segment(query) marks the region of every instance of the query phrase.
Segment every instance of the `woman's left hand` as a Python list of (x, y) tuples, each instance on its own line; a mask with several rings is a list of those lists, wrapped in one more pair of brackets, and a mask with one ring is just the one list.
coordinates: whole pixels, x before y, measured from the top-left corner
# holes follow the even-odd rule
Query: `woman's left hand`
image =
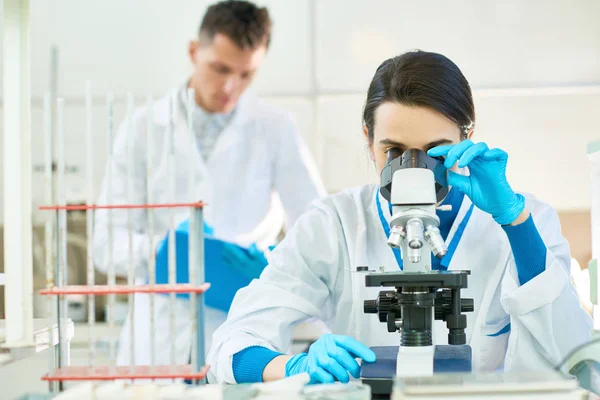
[(500, 149), (489, 149), (485, 143), (474, 143), (470, 140), (465, 140), (455, 145), (449, 145), (439, 146), (429, 150), (428, 155), (432, 157), (438, 157), (445, 156), (445, 167), (449, 169), (458, 161), (458, 167), (469, 167), (470, 176), (465, 176), (449, 170), (448, 185), (455, 187), (467, 195), (478, 208), (492, 215), (495, 221), (502, 225), (508, 225), (514, 222), (525, 209), (525, 201), (523, 197), (513, 191), (506, 179), (506, 170), (508, 154)]

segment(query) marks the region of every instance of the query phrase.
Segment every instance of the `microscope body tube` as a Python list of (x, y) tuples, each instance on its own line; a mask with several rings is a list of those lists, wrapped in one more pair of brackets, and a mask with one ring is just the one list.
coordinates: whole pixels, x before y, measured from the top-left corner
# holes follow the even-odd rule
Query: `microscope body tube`
[[(432, 227), (436, 229), (439, 223), (435, 208), (437, 200), (435, 189), (435, 178), (432, 171), (424, 168), (407, 168), (395, 171), (392, 178), (391, 201), (393, 208), (392, 225), (398, 227), (394, 230), (405, 232), (405, 236), (402, 245), (403, 271), (408, 272), (431, 272), (431, 240), (427, 239), (426, 232), (430, 231)], [(434, 295), (427, 287), (404, 287), (399, 296), (399, 301), (402, 305), (402, 315), (401, 348), (412, 347), (420, 347), (416, 352), (428, 351), (432, 348), (432, 334)], [(414, 350), (407, 350), (406, 357), (411, 358), (415, 356)], [(399, 352), (399, 359), (404, 355)], [(427, 370), (431, 367), (427, 364)]]
[(423, 168), (406, 168), (397, 170), (393, 173), (390, 197), (390, 201), (392, 205), (391, 232), (387, 243), (392, 247), (401, 247), (401, 253), (403, 260), (403, 269), (407, 272), (424, 272), (432, 270), (430, 257), (431, 251), (438, 257), (443, 256), (447, 252), (445, 244), (439, 233), (439, 219), (436, 214), (436, 204), (437, 200), (435, 188), (435, 177), (431, 170)]

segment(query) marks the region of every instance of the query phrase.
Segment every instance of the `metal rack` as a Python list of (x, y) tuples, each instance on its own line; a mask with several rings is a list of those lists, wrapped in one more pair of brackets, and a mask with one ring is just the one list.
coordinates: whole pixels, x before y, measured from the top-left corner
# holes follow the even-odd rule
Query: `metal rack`
[[(50, 382), (51, 391), (62, 390), (65, 381), (186, 379), (202, 384), (209, 368), (205, 366), (204, 315), (204, 300), (202, 295), (210, 286), (204, 279), (203, 203), (194, 201), (159, 204), (152, 203), (152, 162), (153, 157), (152, 140), (152, 98), (148, 96), (147, 147), (147, 163), (146, 167), (148, 199), (148, 204), (134, 204), (133, 197), (133, 156), (128, 157), (128, 204), (112, 204), (112, 149), (114, 133), (112, 93), (107, 95), (108, 141), (107, 195), (105, 204), (95, 204), (93, 181), (93, 135), (91, 82), (86, 84), (87, 153), (86, 168), (88, 185), (86, 205), (66, 205), (64, 181), (65, 168), (64, 145), (64, 100), (59, 98), (56, 102), (55, 138), (57, 159), (56, 191), (58, 204), (42, 206), (40, 210), (52, 212), (52, 217), (46, 220), (46, 289), (39, 292), (48, 298), (48, 310), (58, 326), (57, 352), (50, 352), (50, 372), (41, 379)], [(171, 344), (171, 365), (154, 365), (155, 342), (154, 299), (155, 294), (170, 294), (170, 335), (174, 338), (174, 318), (175, 295), (179, 293), (189, 293), (191, 302), (190, 313), (193, 339), (190, 365), (175, 365), (174, 343)], [(128, 294), (130, 309), (130, 365), (117, 367), (95, 366), (95, 328), (94, 296), (108, 295), (108, 326), (114, 327), (115, 294)], [(66, 334), (66, 319), (68, 307), (68, 295), (74, 294), (88, 296), (89, 366), (70, 366), (68, 347), (61, 344), (61, 340)], [(87, 285), (67, 285), (66, 216), (68, 211), (85, 211), (87, 219), (88, 258), (87, 263)], [(150, 341), (151, 365), (135, 365), (135, 333), (133, 297), (137, 293), (150, 294)], [(170, 218), (169, 241), (168, 284), (156, 284), (153, 221), (154, 209), (168, 209)], [(127, 285), (117, 285), (114, 263), (112, 259), (113, 221), (112, 210), (123, 210), (127, 212), (127, 227), (129, 234), (129, 259), (127, 273)], [(99, 209), (108, 210), (108, 285), (96, 285), (94, 281), (93, 242), (94, 212)], [(150, 240), (150, 251), (148, 255), (148, 284), (135, 285), (135, 262), (133, 252), (133, 210), (145, 210), (148, 220), (148, 236)], [(176, 279), (175, 224), (173, 209), (186, 208), (190, 210), (189, 251), (189, 284), (177, 284)], [(52, 97), (47, 93), (44, 100), (45, 184), (46, 201), (49, 205), (53, 199), (52, 150)], [(168, 161), (170, 194), (175, 198), (174, 133), (171, 123), (167, 132), (170, 149)], [(133, 136), (133, 125), (134, 102), (133, 95), (129, 94), (126, 124), (128, 156), (132, 148), (129, 141)], [(188, 104), (188, 122), (190, 145), (195, 141), (192, 119), (192, 105)], [(189, 172), (189, 194), (195, 193), (195, 174), (192, 166)], [(194, 102), (194, 92), (190, 89), (188, 93), (188, 103)], [(171, 122), (173, 113), (171, 106)]]
[[(21, 354), (37, 348), (37, 330), (46, 332), (47, 344), (56, 344), (55, 351), (49, 351), (49, 372), (43, 379), (50, 381), (52, 390), (57, 390), (52, 382), (59, 382), (58, 389), (63, 387), (62, 382), (71, 380), (152, 379), (190, 379), (202, 382), (206, 374), (204, 340), (204, 302), (202, 294), (210, 287), (204, 283), (203, 204), (192, 198), (182, 203), (154, 204), (151, 194), (152, 179), (148, 178), (148, 192), (147, 204), (112, 204), (110, 197), (106, 204), (95, 204), (92, 168), (95, 150), (92, 143), (92, 95), (90, 82), (86, 86), (87, 198), (85, 206), (72, 207), (66, 204), (64, 177), (66, 168), (64, 153), (64, 101), (48, 94), (44, 95), (45, 205), (40, 209), (49, 211), (45, 228), (46, 289), (42, 293), (48, 297), (48, 310), (52, 322), (45, 321), (42, 329), (34, 326), (33, 312), (31, 232), (31, 183), (31, 108), (30, 69), (30, 0), (5, 0), (2, 4), (3, 89), (4, 107), (3, 132), (4, 139), (3, 166), (5, 200), (4, 205), (5, 231), (11, 234), (5, 236), (5, 280), (11, 283), (6, 288), (6, 319), (3, 331), (3, 349), (10, 349), (11, 354)], [(151, 297), (150, 341), (154, 344), (154, 296), (158, 293), (169, 293), (171, 303), (171, 332), (174, 328), (173, 307), (176, 293), (190, 293), (193, 342), (190, 366), (155, 366), (153, 355), (149, 366), (134, 366), (134, 356), (129, 367), (102, 368), (94, 366), (95, 345), (94, 328), (95, 323), (94, 302), (95, 296), (106, 295), (109, 301), (109, 311), (114, 311), (116, 294), (127, 294), (132, 304), (134, 293), (148, 293)], [(108, 285), (95, 285), (92, 252), (94, 211), (100, 208), (115, 209), (126, 210), (128, 216), (130, 262), (126, 285), (117, 285), (114, 266), (108, 268)], [(88, 245), (87, 286), (67, 286), (67, 212), (76, 209), (86, 211)], [(73, 323), (67, 318), (68, 296), (71, 292), (88, 296), (89, 366), (84, 368), (69, 367), (69, 341), (73, 333)], [(171, 215), (169, 263), (169, 284), (157, 285), (155, 279), (153, 223), (152, 210), (157, 208), (168, 208)], [(132, 241), (133, 223), (130, 211), (134, 209), (147, 209), (150, 246), (148, 257), (149, 282), (145, 285), (135, 286)], [(176, 283), (173, 209), (182, 207), (190, 209), (189, 264), (194, 267), (190, 269), (189, 284), (180, 285)], [(107, 94), (108, 154), (111, 159), (113, 132), (113, 95)], [(169, 187), (174, 195), (174, 151), (168, 161), (171, 175)], [(132, 122), (134, 102), (133, 95), (129, 94), (127, 122)], [(189, 140), (194, 140), (191, 112), (194, 107), (188, 107)], [(53, 186), (52, 157), (56, 156), (56, 182)], [(129, 195), (133, 195), (132, 174), (129, 167)], [(114, 313), (109, 312), (109, 327), (115, 327)], [(190, 188), (195, 184), (194, 170), (190, 168)], [(145, 170), (149, 178), (153, 172), (150, 160)], [(108, 168), (108, 187), (111, 188), (111, 168)], [(170, 123), (171, 148), (173, 148), (173, 129)], [(152, 148), (148, 145), (148, 160), (152, 159)], [(152, 136), (152, 124), (148, 124), (148, 137)], [(189, 92), (188, 101), (193, 103), (193, 92)], [(113, 234), (109, 218), (109, 236)], [(135, 339), (133, 323), (130, 334)], [(152, 105), (152, 98), (148, 97), (148, 105)], [(149, 107), (149, 121), (153, 118)], [(53, 123), (55, 140), (53, 144)]]

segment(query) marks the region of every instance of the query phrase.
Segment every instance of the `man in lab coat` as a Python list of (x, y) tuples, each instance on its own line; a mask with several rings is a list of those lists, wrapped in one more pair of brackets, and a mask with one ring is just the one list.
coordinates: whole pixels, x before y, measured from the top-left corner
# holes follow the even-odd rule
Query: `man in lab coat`
[[(271, 37), (271, 21), (267, 10), (245, 1), (224, 1), (209, 7), (200, 26), (198, 38), (189, 44), (189, 55), (194, 71), (187, 81), (148, 107), (137, 110), (118, 130), (98, 204), (136, 204), (204, 201), (208, 204), (204, 215), (216, 238), (253, 248), (264, 249), (273, 243), (284, 224), (291, 225), (312, 201), (326, 193), (307, 148), (288, 114), (255, 98), (246, 91), (263, 62)], [(114, 269), (118, 276), (127, 277), (130, 265), (135, 269), (135, 284), (148, 283), (148, 268), (155, 256), (158, 245), (170, 227), (170, 212), (174, 213), (176, 225), (189, 217), (189, 209), (156, 209), (150, 216), (143, 210), (130, 210), (134, 239), (130, 246), (127, 210), (96, 210), (93, 260), (103, 273)], [(174, 336), (169, 331), (169, 302), (167, 296), (157, 295), (155, 301), (155, 331), (150, 333), (150, 295), (138, 294), (134, 298), (135, 341), (132, 355), (128, 318), (122, 332), (117, 364), (171, 364), (171, 342), (175, 343), (174, 361), (178, 364), (188, 364), (191, 350), (191, 324), (188, 300), (176, 299)], [(226, 318), (226, 311), (207, 308), (206, 337), (209, 342), (213, 332)], [(188, 88), (194, 89), (193, 116), (193, 136), (187, 128)], [(190, 171), (196, 176), (196, 184), (190, 185)]]

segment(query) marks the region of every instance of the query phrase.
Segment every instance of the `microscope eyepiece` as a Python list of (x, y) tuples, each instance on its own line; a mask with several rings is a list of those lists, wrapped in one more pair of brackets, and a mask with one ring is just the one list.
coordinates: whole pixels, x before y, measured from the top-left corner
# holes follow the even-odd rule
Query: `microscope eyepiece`
[(380, 188), (381, 193), (386, 200), (391, 201), (391, 195), (392, 179), (394, 174), (397, 170), (411, 168), (422, 168), (431, 170), (434, 174), (435, 180), (435, 186), (437, 201), (440, 202), (445, 198), (448, 192), (447, 175), (447, 169), (445, 168), (443, 159), (430, 157), (427, 153), (419, 149), (412, 148), (403, 152), (398, 148), (392, 148), (387, 151), (386, 160), (386, 164), (381, 173)]

